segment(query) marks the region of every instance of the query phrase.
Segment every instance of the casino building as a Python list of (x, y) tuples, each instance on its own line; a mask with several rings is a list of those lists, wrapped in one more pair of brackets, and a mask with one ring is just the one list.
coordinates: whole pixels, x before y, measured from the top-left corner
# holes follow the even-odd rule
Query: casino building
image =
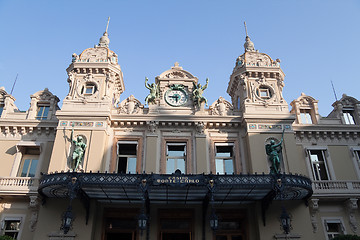
[[(150, 93), (145, 103), (132, 95), (120, 102), (125, 85), (117, 54), (110, 50), (108, 35), (105, 31), (98, 45), (73, 56), (72, 61), (66, 70), (68, 74), (69, 91), (60, 110), (58, 106), (59, 99), (47, 89), (32, 94), (30, 108), (25, 112), (18, 111), (14, 97), (7, 93), (4, 88), (0, 88), (0, 208), (1, 234), (24, 240), (148, 240), (237, 240), (308, 239), (327, 240), (341, 234), (357, 234), (360, 217), (358, 206), (360, 194), (360, 101), (345, 95), (333, 104), (334, 110), (326, 117), (321, 117), (318, 112), (317, 99), (304, 94), (290, 103), (291, 111), (283, 95), (285, 75), (280, 67), (280, 61), (256, 50), (250, 38), (246, 37), (244, 53), (237, 58), (227, 88), (231, 103), (219, 96), (218, 100), (206, 106), (206, 80), (199, 79), (176, 63), (153, 80), (149, 80), (143, 90)], [(282, 145), (278, 150), (280, 172), (270, 171), (274, 166), (264, 147), (271, 142)], [(81, 159), (76, 169), (74, 159)]]

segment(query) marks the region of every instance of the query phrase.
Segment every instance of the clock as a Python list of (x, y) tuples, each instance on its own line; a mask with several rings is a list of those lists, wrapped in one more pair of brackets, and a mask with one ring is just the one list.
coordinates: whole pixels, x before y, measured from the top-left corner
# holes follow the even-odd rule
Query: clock
[(185, 105), (188, 100), (188, 95), (184, 89), (184, 87), (185, 86), (181, 85), (174, 84), (170, 86), (170, 89), (165, 92), (165, 96), (164, 96), (166, 103), (172, 106), (177, 107)]

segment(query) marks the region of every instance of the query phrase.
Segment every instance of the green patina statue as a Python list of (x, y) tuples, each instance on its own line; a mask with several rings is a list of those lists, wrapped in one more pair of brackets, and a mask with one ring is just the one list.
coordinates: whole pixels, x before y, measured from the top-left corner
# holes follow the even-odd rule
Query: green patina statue
[(280, 155), (282, 151), (282, 146), (285, 129), (284, 129), (282, 133), (282, 137), (280, 142), (277, 144), (276, 145), (274, 140), (270, 140), (270, 143), (265, 145), (266, 154), (267, 154), (269, 159), (271, 163), (270, 172), (272, 174), (279, 174), (280, 172)]
[(203, 96), (202, 95), (204, 91), (207, 88), (209, 80), (207, 77), (206, 82), (206, 84), (202, 87), (200, 83), (196, 85), (194, 81), (193, 84), (193, 92), (192, 90), (194, 104), (197, 106), (200, 106), (202, 102), (205, 102), (206, 106), (208, 106), (207, 99)]
[(150, 94), (145, 98), (145, 102), (148, 104), (152, 103), (155, 104), (155, 99), (159, 97), (159, 90), (158, 85), (154, 83), (150, 84), (146, 83), (148, 82), (148, 78), (146, 76), (145, 81), (145, 87), (150, 90)]
[(76, 139), (73, 138), (74, 130), (74, 123), (72, 126), (71, 138), (71, 142), (74, 144), (74, 148), (72, 156), (72, 163), (73, 171), (79, 170), (78, 169), (79, 167), (82, 162), (84, 155), (85, 150), (87, 146), (84, 141), (83, 137), (78, 135)]

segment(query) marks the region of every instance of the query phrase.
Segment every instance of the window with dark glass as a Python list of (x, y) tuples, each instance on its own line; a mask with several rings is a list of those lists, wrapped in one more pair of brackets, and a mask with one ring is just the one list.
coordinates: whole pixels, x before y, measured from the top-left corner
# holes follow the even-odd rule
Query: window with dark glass
[(238, 211), (226, 211), (224, 212), (218, 211), (219, 220), (218, 223), (218, 228), (215, 234), (215, 240), (243, 240), (248, 239), (246, 236), (246, 218), (242, 211)]
[(0, 103), (0, 118), (1, 116), (4, 108), (4, 104)]
[(26, 147), (23, 154), (19, 169), (17, 176), (20, 177), (35, 177), (37, 169), (38, 161), (40, 153), (40, 149), (37, 147)]
[(37, 120), (43, 120), (47, 119), (50, 107), (48, 106), (38, 106), (38, 109), (36, 117)]
[(179, 210), (165, 209), (167, 210), (160, 210), (159, 215), (160, 219), (159, 224), (159, 231), (160, 240), (192, 240), (194, 235), (193, 230), (193, 214), (185, 209)]
[(313, 122), (312, 123), (312, 119), (311, 115), (310, 110), (302, 109), (300, 111), (300, 115), (301, 123), (304, 124), (312, 124)]
[(166, 153), (166, 173), (169, 174), (173, 173), (177, 170), (179, 170), (183, 173), (186, 173), (186, 143), (167, 143), (166, 148), (167, 146)]
[(336, 220), (325, 220), (325, 225), (327, 237), (328, 240), (330, 240), (340, 235), (342, 235), (344, 234), (344, 230), (342, 224), (340, 220), (334, 219)]
[(309, 150), (309, 153), (311, 164), (314, 180), (319, 180), (317, 181), (324, 180), (330, 180), (330, 178), (326, 160), (325, 155), (325, 150)]
[(118, 147), (118, 151), (117, 172), (119, 173), (127, 173), (134, 174), (136, 173), (137, 155), (137, 142), (119, 142), (117, 146)]
[(3, 225), (4, 223), (4, 235), (9, 236), (15, 239), (17, 239), (19, 234), (21, 221), (20, 219), (13, 219), (7, 218), (9, 219), (5, 219)]
[(345, 124), (354, 125), (355, 123), (354, 117), (353, 115), (353, 111), (351, 110), (343, 110), (343, 115), (345, 123)]
[(81, 90), (81, 94), (86, 95), (91, 95), (95, 93), (97, 89), (95, 84), (93, 83), (87, 83)]
[(234, 173), (234, 164), (233, 149), (233, 145), (231, 144), (221, 145), (215, 144), (215, 163), (216, 173), (223, 174), (230, 174)]
[(264, 99), (268, 99), (272, 97), (271, 91), (270, 91), (269, 87), (262, 85), (257, 89), (257, 92), (256, 92), (259, 97)]

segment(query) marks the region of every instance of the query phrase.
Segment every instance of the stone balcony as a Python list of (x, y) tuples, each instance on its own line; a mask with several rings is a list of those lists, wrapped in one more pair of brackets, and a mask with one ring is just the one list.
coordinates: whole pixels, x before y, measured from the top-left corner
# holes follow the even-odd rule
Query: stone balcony
[(38, 178), (26, 177), (0, 177), (0, 195), (21, 195), (36, 194), (38, 189), (39, 184), (39, 180)]
[(360, 181), (350, 181), (352, 180), (345, 181), (332, 180), (328, 181), (314, 181), (312, 182), (313, 190), (313, 197), (327, 197), (331, 196), (333, 198), (340, 197), (340, 198), (344, 197), (346, 198), (358, 196), (360, 195)]

